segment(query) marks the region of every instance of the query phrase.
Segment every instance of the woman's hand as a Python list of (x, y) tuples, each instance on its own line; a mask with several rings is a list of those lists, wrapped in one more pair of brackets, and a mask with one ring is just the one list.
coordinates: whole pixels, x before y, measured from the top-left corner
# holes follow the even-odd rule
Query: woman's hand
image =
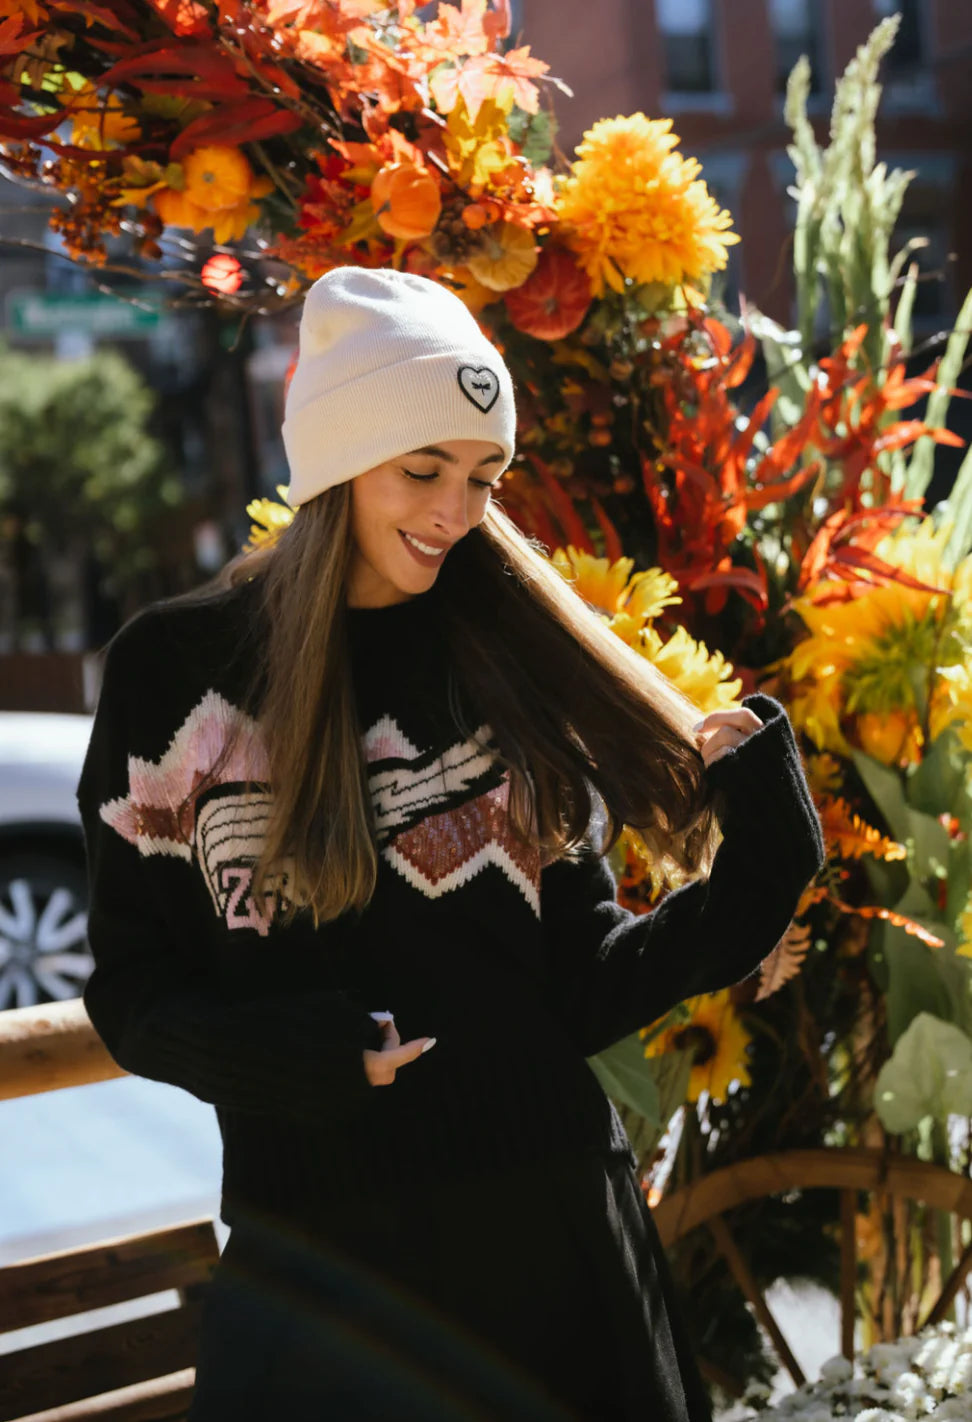
[(436, 1043), (436, 1038), (423, 1037), (401, 1044), (394, 1019), (380, 1022), (385, 1039), (381, 1051), (365, 1049), (363, 1053), (365, 1071), (373, 1087), (394, 1082), (396, 1070), (415, 1059)]
[(697, 744), (707, 767), (740, 744), (764, 724), (753, 711), (745, 707), (738, 707), (712, 712), (693, 727)]

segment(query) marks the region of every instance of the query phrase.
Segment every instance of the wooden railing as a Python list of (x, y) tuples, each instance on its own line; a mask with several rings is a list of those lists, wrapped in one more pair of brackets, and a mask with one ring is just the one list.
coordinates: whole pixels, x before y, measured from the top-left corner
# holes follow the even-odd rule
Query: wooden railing
[(95, 1031), (80, 999), (0, 1012), (0, 1101), (115, 1078), (127, 1074), (113, 1060)]

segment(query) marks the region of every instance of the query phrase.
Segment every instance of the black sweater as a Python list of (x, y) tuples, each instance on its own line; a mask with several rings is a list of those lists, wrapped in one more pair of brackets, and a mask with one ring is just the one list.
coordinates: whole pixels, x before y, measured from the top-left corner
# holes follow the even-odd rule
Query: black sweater
[[(687, 996), (722, 988), (752, 973), (785, 931), (803, 889), (823, 862), (822, 837), (789, 721), (779, 703), (761, 694), (745, 699), (765, 725), (706, 772), (723, 793), (721, 844), (710, 876), (672, 893), (650, 914), (637, 917), (619, 906), (610, 867), (595, 853), (546, 864), (512, 839), (505, 814), (508, 780), (489, 749), (489, 730), (464, 738), (449, 711), (449, 672), (434, 591), (390, 608), (348, 610), (350, 660), (380, 847), (378, 885), (368, 909), (315, 928), (307, 909), (286, 929), (247, 895), (267, 798), (242, 799), (245, 786), (266, 778), (263, 743), (255, 727), (216, 787), (195, 791), (242, 706), (256, 618), (256, 584), (246, 584), (199, 605), (158, 603), (131, 620), (109, 645), (93, 732), (77, 793), (88, 852), (93, 972), (84, 994), (89, 1015), (114, 1058), (128, 1071), (182, 1087), (216, 1107), (224, 1142), (222, 1217), (231, 1224), (239, 1207), (311, 1221), (323, 1202), (383, 1193), (400, 1178), (446, 1180), (532, 1160), (632, 1151), (617, 1115), (586, 1060), (650, 1022)], [(390, 1085), (370, 1085), (362, 1050), (382, 1046), (372, 1011), (393, 1011), (401, 1040), (434, 1035), (438, 1045), (400, 1069)]]

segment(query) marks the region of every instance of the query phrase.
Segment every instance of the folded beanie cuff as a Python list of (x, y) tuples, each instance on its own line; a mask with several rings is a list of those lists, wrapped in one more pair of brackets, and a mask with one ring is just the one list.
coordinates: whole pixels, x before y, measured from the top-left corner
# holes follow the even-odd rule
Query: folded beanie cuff
[(293, 508), (326, 490), (402, 454), (450, 439), (467, 438), (494, 442), (503, 450), (503, 465), (490, 467), (497, 474), (510, 463), (515, 447), (515, 409), (511, 377), (500, 356), (491, 361), (487, 352), (451, 350), (416, 356), (360, 374), (337, 386), (329, 386), (303, 405), (289, 410), (281, 428), (291, 475), (286, 500)]

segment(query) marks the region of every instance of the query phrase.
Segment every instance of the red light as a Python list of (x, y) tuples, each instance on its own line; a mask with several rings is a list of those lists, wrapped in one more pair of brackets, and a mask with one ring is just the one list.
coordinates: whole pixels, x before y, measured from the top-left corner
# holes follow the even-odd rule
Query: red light
[(208, 258), (201, 270), (201, 281), (208, 290), (221, 295), (232, 295), (238, 291), (243, 281), (243, 270), (238, 260), (230, 255), (218, 254)]

